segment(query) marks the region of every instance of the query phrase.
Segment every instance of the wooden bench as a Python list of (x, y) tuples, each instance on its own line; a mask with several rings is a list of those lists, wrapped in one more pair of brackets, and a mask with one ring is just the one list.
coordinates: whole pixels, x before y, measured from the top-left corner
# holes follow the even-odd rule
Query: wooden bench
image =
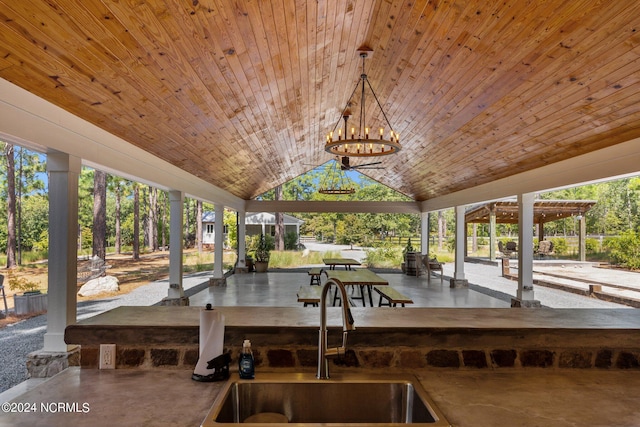
[(310, 285), (315, 285), (319, 286), (321, 283), (321, 277), (320, 277), (323, 270), (322, 268), (313, 268), (308, 271), (308, 275), (310, 276)]
[[(398, 303), (403, 307), (405, 307), (405, 304), (411, 304), (414, 302), (409, 298), (402, 294), (394, 288), (390, 286), (374, 286), (374, 290), (380, 295), (379, 303), (379, 307), (386, 305), (390, 307), (396, 307)], [(383, 300), (385, 300), (388, 302), (383, 304)]]
[[(304, 307), (310, 305), (314, 307), (318, 307), (321, 299), (322, 291), (322, 287), (318, 286), (301, 286), (297, 293), (298, 302), (302, 302)], [(340, 296), (338, 295), (333, 297), (333, 305), (335, 305), (337, 301), (340, 301)], [(349, 303), (351, 307), (354, 307), (355, 305), (354, 301), (349, 297)], [(327, 293), (330, 295), (330, 292)]]
[(317, 307), (320, 301), (322, 290), (321, 286), (301, 286), (297, 294), (298, 302), (304, 303), (304, 307), (307, 307), (309, 305)]

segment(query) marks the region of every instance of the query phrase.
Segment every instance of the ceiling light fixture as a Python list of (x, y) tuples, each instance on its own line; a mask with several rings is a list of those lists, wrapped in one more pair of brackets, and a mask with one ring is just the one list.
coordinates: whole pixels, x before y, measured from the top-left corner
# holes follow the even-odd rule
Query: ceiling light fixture
[(333, 195), (346, 195), (355, 193), (355, 186), (353, 182), (341, 168), (339, 164), (335, 161), (331, 161), (329, 165), (325, 166), (326, 175), (322, 178), (318, 192), (322, 194)]
[[(359, 50), (362, 61), (362, 72), (360, 80), (356, 85), (342, 113), (342, 117), (338, 120), (332, 131), (326, 137), (325, 151), (338, 156), (360, 157), (381, 156), (396, 153), (402, 149), (399, 140), (399, 134), (394, 131), (371, 85), (365, 72), (365, 60), (368, 55), (366, 50)], [(365, 101), (365, 87), (369, 88), (385, 120), (388, 131), (383, 126), (376, 129), (366, 126), (365, 121), (366, 110)], [(354, 96), (359, 87), (361, 88), (360, 95), (360, 106), (359, 125), (349, 128), (349, 119)], [(339, 128), (340, 120), (344, 120), (344, 128)], [(389, 139), (385, 139), (385, 132), (387, 133)]]

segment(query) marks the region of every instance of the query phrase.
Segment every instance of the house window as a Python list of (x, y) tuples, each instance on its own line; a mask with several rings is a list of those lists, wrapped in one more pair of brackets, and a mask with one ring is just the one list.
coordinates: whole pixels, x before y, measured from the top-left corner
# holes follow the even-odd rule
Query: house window
[[(205, 234), (214, 234), (215, 232), (215, 224), (211, 223), (210, 224), (206, 224)], [(223, 228), (223, 232), (224, 234), (228, 234), (228, 225), (224, 225)]]

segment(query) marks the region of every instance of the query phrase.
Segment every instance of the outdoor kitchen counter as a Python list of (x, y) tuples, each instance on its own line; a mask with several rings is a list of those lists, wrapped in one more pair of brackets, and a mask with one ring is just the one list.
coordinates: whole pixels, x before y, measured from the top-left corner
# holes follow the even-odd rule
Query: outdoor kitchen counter
[[(595, 426), (637, 426), (640, 419), (640, 406), (636, 404), (640, 391), (640, 371), (557, 370), (553, 371), (529, 370), (516, 370), (496, 372), (475, 370), (420, 370), (415, 372), (426, 390), (453, 426), (492, 427), (498, 425), (516, 425), (524, 427), (545, 425), (562, 426), (586, 425)], [(199, 426), (222, 387), (222, 383), (198, 383), (190, 379), (191, 372), (187, 370), (102, 370), (69, 368), (14, 400), (13, 403), (35, 405), (36, 411), (16, 413), (0, 412), (0, 427), (25, 427), (41, 426), (54, 427), (97, 427), (154, 425), (158, 427), (169, 426)], [(65, 410), (56, 410), (58, 403), (68, 404)], [(41, 403), (54, 410), (42, 411)]]

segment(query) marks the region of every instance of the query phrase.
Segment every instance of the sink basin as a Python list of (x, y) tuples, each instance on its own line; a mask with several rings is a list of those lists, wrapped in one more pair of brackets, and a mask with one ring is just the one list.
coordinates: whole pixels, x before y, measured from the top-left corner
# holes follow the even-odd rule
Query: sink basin
[(253, 380), (240, 380), (237, 375), (231, 377), (216, 399), (202, 426), (217, 426), (239, 423), (256, 414), (274, 413), (284, 415), (290, 423), (347, 425), (353, 423), (379, 424), (386, 425), (395, 423), (431, 426), (446, 426), (450, 425), (428, 396), (416, 377), (410, 375), (336, 374), (329, 380), (319, 380), (312, 374), (276, 373), (261, 373)]

